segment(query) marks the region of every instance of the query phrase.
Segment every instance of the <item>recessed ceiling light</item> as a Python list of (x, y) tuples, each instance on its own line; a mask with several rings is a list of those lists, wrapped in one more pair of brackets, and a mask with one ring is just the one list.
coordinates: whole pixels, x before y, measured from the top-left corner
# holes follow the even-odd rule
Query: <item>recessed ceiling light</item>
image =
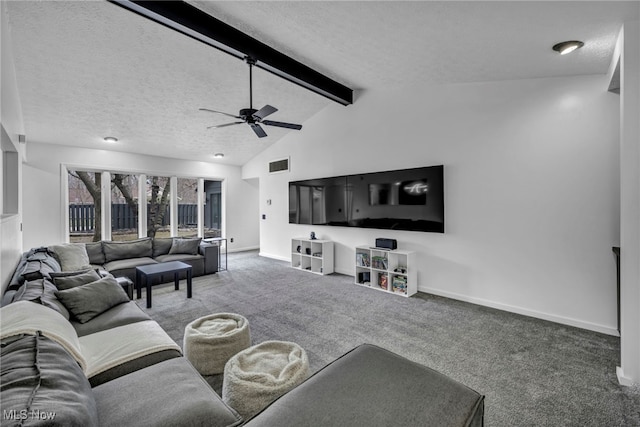
[(553, 50), (563, 55), (567, 54), (571, 52), (584, 46), (583, 42), (573, 40), (575, 41), (567, 41), (559, 43), (553, 46)]
[(114, 143), (118, 141), (119, 140), (115, 137), (109, 136), (108, 137), (104, 137), (103, 139), (105, 142)]
[(222, 153), (215, 153), (214, 156), (214, 158), (223, 158), (224, 156), (224, 154)]

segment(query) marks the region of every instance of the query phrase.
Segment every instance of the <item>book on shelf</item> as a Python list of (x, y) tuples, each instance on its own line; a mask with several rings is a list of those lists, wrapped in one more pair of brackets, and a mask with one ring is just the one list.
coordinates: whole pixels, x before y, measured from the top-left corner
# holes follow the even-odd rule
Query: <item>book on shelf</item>
[(369, 255), (365, 253), (356, 253), (356, 262), (358, 266), (366, 267), (370, 267)]
[(377, 269), (386, 270), (388, 265), (388, 261), (386, 257), (382, 256), (375, 256), (373, 257), (372, 258), (372, 267)]
[(406, 277), (400, 276), (394, 276), (392, 280), (392, 290), (393, 292), (406, 294), (407, 290), (407, 281)]
[(388, 288), (388, 276), (385, 274), (380, 274), (378, 278), (378, 284), (381, 289), (387, 290)]

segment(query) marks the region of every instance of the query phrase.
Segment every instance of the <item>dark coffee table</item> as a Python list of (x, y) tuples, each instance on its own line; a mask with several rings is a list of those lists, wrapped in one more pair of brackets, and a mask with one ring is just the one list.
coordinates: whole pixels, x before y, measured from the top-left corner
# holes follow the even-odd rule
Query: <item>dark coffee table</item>
[(140, 299), (142, 286), (146, 286), (146, 299), (147, 297), (146, 307), (151, 309), (152, 303), (152, 282), (155, 277), (160, 277), (164, 275), (173, 274), (174, 276), (175, 290), (179, 290), (179, 274), (186, 271), (187, 285), (187, 298), (192, 298), (192, 266), (180, 261), (171, 261), (162, 263), (140, 266), (136, 267), (136, 286), (137, 298)]

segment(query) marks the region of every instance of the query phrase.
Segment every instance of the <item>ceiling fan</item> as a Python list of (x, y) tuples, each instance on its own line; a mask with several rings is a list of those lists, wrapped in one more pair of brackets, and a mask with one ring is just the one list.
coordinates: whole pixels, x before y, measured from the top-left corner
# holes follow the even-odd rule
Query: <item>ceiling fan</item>
[(268, 120), (264, 120), (264, 118), (279, 110), (268, 104), (258, 110), (252, 108), (252, 67), (255, 63), (255, 59), (245, 56), (245, 60), (249, 66), (249, 71), (250, 99), (249, 108), (241, 109), (238, 115), (235, 115), (205, 108), (200, 108), (200, 110), (209, 112), (221, 114), (241, 120), (234, 122), (210, 126), (206, 129), (214, 128), (218, 128), (246, 123), (252, 128), (256, 135), (260, 138), (267, 137), (266, 133), (260, 124), (298, 130), (302, 129), (302, 125)]

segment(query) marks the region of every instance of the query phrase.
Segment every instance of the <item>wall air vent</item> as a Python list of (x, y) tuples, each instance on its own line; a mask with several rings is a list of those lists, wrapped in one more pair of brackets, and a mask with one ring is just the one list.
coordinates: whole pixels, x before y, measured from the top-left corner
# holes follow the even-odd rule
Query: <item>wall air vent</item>
[(280, 159), (269, 162), (269, 173), (277, 173), (282, 172), (289, 171), (289, 158), (283, 158), (285, 159)]

